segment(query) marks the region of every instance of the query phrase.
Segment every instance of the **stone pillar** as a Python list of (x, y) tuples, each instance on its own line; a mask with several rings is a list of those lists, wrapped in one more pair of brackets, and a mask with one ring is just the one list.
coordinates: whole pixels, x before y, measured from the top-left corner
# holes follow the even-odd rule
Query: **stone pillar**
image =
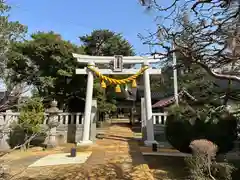
[(6, 151), (12, 148), (10, 147), (9, 142), (9, 140), (10, 136), (9, 138), (10, 132), (9, 124), (10, 118), (8, 117), (10, 117), (7, 113), (12, 112), (11, 110), (9, 111), (7, 110), (6, 112), (5, 120), (3, 115), (0, 115), (0, 151)]
[(91, 123), (90, 128), (91, 126), (90, 135), (90, 140), (94, 141), (96, 137), (96, 122), (98, 117), (97, 116), (97, 100), (93, 99), (95, 100), (92, 100), (92, 104), (91, 117)]
[[(56, 147), (57, 146), (56, 135), (56, 127), (52, 127), (49, 132), (49, 136), (48, 139), (49, 137), (47, 145), (49, 147)], [(55, 116), (51, 117), (50, 116), (49, 121), (55, 121), (55, 117), (53, 117)]]
[[(90, 131), (91, 117), (92, 101), (93, 91), (94, 79), (93, 72), (90, 70), (88, 70), (87, 88), (86, 92), (85, 105), (84, 119), (83, 136), (82, 141), (77, 144), (80, 145), (85, 145), (92, 144), (92, 141), (90, 139)], [(95, 64), (92, 62), (87, 65), (89, 65), (93, 66)]]
[(45, 143), (48, 146), (46, 147), (52, 148), (57, 146), (58, 145), (57, 142), (56, 137), (57, 131), (57, 127), (59, 124), (58, 118), (58, 114), (61, 112), (57, 107), (57, 100), (56, 102), (55, 100), (51, 102), (51, 107), (46, 111), (49, 115), (49, 117), (47, 126), (49, 127), (49, 133)]
[[(150, 80), (149, 69), (145, 70), (143, 74), (144, 84), (144, 91), (145, 105), (146, 117), (147, 135), (147, 139), (144, 143), (146, 144), (144, 145), (150, 146), (154, 143), (156, 143), (156, 141), (154, 139), (154, 131), (152, 115), (152, 110), (151, 93)], [(146, 61), (144, 63), (145, 66), (150, 64)]]
[(145, 141), (147, 138), (146, 123), (146, 116), (145, 107), (144, 98), (141, 98), (141, 125), (142, 139), (143, 140)]
[(5, 122), (4, 122), (6, 126), (9, 126), (12, 122), (12, 110), (6, 110)]

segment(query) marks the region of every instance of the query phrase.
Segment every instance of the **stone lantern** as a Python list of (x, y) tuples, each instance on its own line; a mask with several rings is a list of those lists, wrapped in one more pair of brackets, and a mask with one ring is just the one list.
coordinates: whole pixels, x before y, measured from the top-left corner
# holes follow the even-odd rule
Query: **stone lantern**
[(59, 124), (58, 118), (58, 114), (62, 112), (62, 111), (58, 109), (57, 105), (58, 105), (57, 101), (53, 100), (50, 107), (46, 112), (49, 116), (48, 117), (48, 124), (47, 122), (48, 130), (48, 135), (46, 141), (45, 141), (48, 148), (52, 148), (57, 146), (56, 135), (56, 129)]

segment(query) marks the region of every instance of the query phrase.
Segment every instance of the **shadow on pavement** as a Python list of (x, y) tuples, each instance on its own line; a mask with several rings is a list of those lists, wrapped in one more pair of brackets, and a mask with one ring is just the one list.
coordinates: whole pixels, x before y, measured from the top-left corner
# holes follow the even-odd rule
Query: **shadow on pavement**
[[(151, 180), (153, 179), (146, 162), (144, 158), (141, 153), (140, 149), (138, 145), (138, 141), (134, 139), (131, 130), (131, 126), (127, 123), (119, 123), (111, 125), (116, 126), (122, 131), (120, 132), (108, 133), (109, 130), (105, 130), (103, 139), (98, 140), (107, 144), (105, 148), (110, 148), (108, 153), (104, 152), (104, 150), (99, 149), (99, 154), (93, 152), (92, 159), (88, 161), (90, 162), (84, 164), (72, 165), (48, 166), (36, 168), (29, 168), (23, 173), (19, 176), (12, 179), (27, 180), (75, 180), (90, 179), (94, 180), (98, 179), (111, 180)], [(125, 150), (124, 152), (119, 152), (115, 151), (111, 152), (113, 148), (111, 143), (116, 143), (120, 150), (122, 145)], [(111, 161), (110, 158), (114, 158), (116, 157), (120, 158), (117, 160)], [(95, 162), (96, 158), (94, 158), (98, 156), (99, 158), (98, 162)], [(103, 162), (99, 162), (101, 159), (101, 157)], [(105, 161), (104, 159), (108, 159)]]

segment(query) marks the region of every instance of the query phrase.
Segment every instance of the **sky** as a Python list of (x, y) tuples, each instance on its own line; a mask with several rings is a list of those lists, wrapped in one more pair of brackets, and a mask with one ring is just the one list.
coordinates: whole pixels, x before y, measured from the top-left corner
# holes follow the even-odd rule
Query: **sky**
[[(108, 29), (122, 34), (124, 38), (128, 40), (133, 46), (137, 55), (147, 55), (150, 51), (148, 45), (143, 45), (143, 43), (138, 36), (139, 33), (147, 35), (149, 31), (153, 33), (156, 29), (155, 15), (153, 11), (146, 11), (146, 9), (140, 5), (138, 0), (116, 0), (112, 1), (108, 0), (68, 0), (70, 1), (62, 0), (5, 0), (12, 8), (10, 12), (10, 20), (14, 21), (18, 21), (28, 27), (28, 38), (33, 33), (39, 31), (53, 31), (60, 34), (64, 39), (76, 44), (80, 45), (80, 41), (78, 37), (84, 35), (89, 34), (96, 29)], [(4, 83), (0, 82), (0, 90), (5, 88)]]
[(21, 23), (28, 26), (28, 33), (30, 34), (37, 31), (53, 31), (62, 35), (65, 40), (69, 40), (76, 44), (81, 44), (78, 37), (89, 33), (95, 29), (109, 29), (118, 33), (122, 33), (123, 37), (127, 39), (133, 46), (138, 56), (149, 52), (149, 48), (147, 45), (143, 45), (141, 40), (137, 37), (138, 33), (145, 34), (149, 31), (154, 31), (156, 27), (154, 20), (154, 16), (153, 12), (146, 11), (146, 9), (139, 4), (138, 0), (117, 0), (113, 1), (107, 0), (68, 0), (70, 1), (62, 0), (6, 0), (12, 7), (10, 14), (10, 20), (17, 20)]

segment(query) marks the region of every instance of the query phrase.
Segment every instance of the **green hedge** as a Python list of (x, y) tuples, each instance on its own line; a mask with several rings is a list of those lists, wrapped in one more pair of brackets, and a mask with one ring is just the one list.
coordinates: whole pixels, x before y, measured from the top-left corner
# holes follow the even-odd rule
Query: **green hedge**
[[(166, 136), (171, 145), (175, 148), (182, 152), (191, 153), (191, 149), (189, 147), (190, 141), (197, 139), (207, 139), (217, 144), (219, 148), (219, 153), (225, 153), (233, 149), (234, 145), (234, 141), (236, 140), (237, 136), (237, 119), (232, 115), (226, 111), (218, 112), (211, 113), (210, 117), (203, 113), (200, 115), (195, 114), (195, 117), (188, 111), (185, 110), (182, 112), (178, 110), (174, 113), (171, 113), (167, 118), (165, 130)], [(207, 116), (210, 119), (206, 120)]]

